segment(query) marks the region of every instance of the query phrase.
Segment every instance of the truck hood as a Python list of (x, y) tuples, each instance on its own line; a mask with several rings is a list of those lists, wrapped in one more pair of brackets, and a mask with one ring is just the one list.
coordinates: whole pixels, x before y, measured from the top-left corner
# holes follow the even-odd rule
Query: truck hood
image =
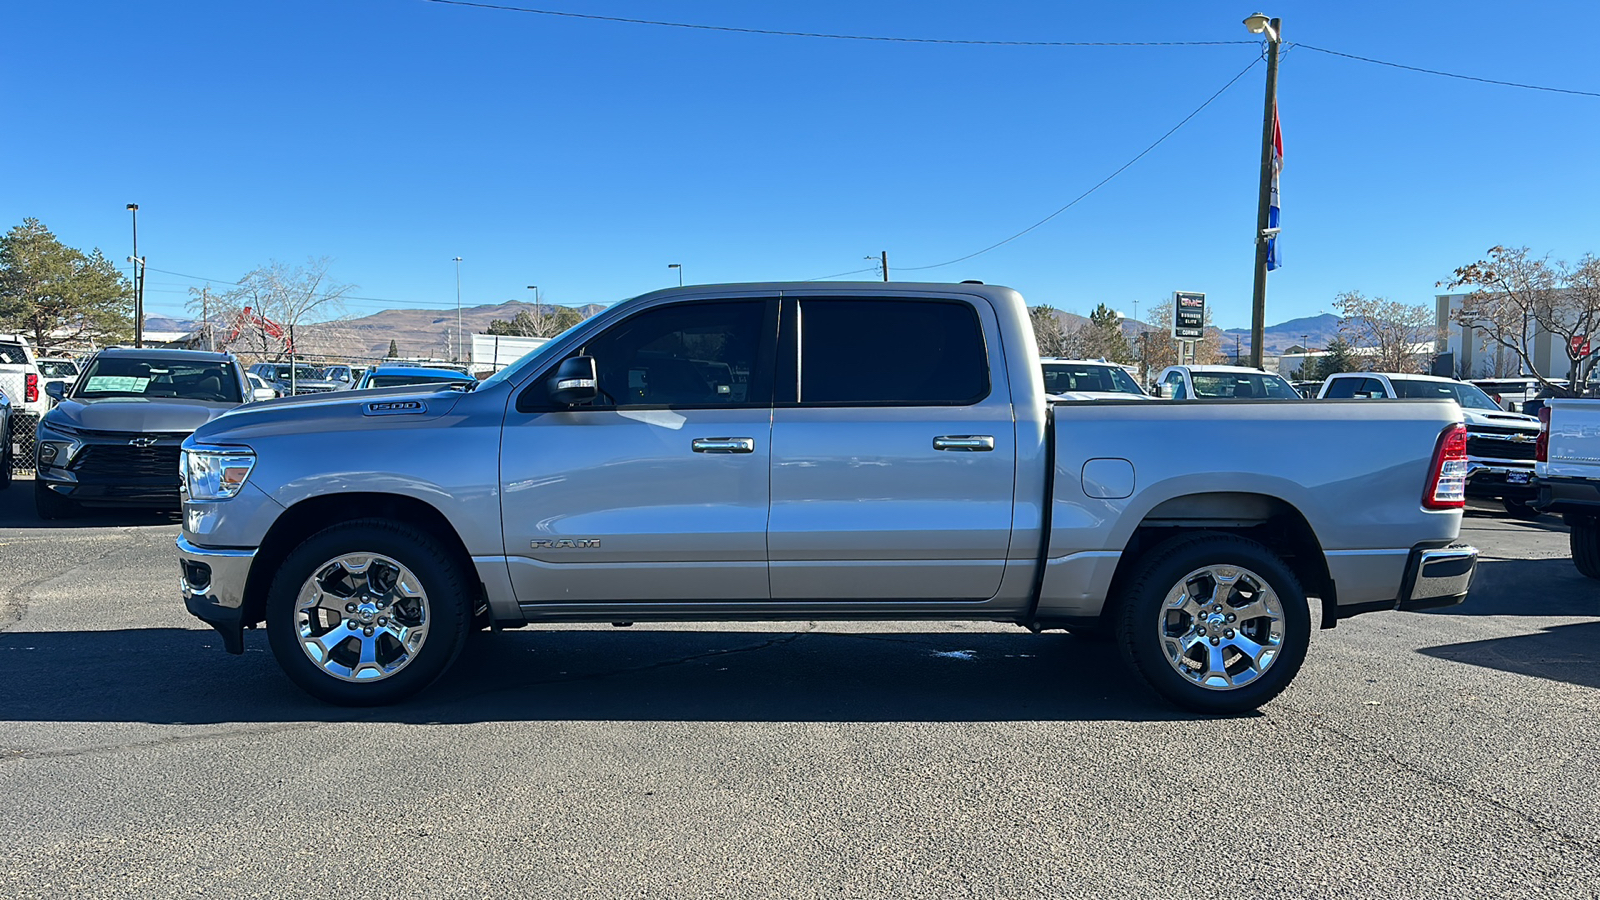
[(1515, 413), (1463, 408), (1464, 421), (1470, 430), (1473, 426), (1483, 426), (1521, 430), (1536, 432), (1540, 429), (1537, 417)]
[(46, 414), (45, 425), (60, 424), (77, 429), (118, 432), (190, 432), (236, 407), (234, 403), (165, 398), (113, 397), (93, 400), (67, 399)]
[(359, 431), (404, 428), (447, 415), (467, 392), (441, 385), (416, 385), (358, 391), (344, 390), (299, 395), (245, 404), (197, 429), (192, 438), (194, 442), (218, 444), (248, 443), (255, 437), (268, 437), (300, 433)]

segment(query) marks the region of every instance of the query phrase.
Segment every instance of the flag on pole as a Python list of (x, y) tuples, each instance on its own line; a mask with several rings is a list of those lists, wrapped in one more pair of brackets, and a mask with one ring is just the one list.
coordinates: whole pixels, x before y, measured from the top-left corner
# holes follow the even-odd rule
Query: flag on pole
[[(1274, 97), (1272, 126), (1273, 130), (1271, 168), (1271, 184), (1269, 198), (1268, 225), (1269, 229), (1278, 229), (1280, 225), (1280, 204), (1279, 183), (1283, 162), (1283, 144), (1277, 106)], [(1282, 260), (1278, 245), (1279, 234), (1273, 230), (1267, 244), (1267, 270), (1272, 271), (1282, 266)]]

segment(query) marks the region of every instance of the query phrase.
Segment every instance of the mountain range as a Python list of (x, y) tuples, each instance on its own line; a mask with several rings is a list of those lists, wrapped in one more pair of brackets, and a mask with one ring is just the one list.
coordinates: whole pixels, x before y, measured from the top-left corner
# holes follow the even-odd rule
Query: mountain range
[[(403, 356), (448, 357), (454, 341), (457, 312), (453, 309), (390, 309), (369, 315), (315, 326), (338, 334), (341, 351), (352, 356), (385, 357), (392, 340)], [(1264, 351), (1269, 354), (1280, 354), (1297, 345), (1323, 349), (1338, 335), (1340, 318), (1332, 313), (1293, 319), (1265, 328)], [(463, 308), (460, 316), (465, 333), (485, 333), (493, 320), (512, 320), (522, 311), (535, 311), (535, 305), (521, 300)], [(195, 328), (196, 320), (146, 316), (146, 331), (186, 331)], [(1250, 350), (1249, 328), (1219, 329), (1220, 343), (1225, 352), (1237, 345), (1244, 354)], [(1154, 329), (1147, 323), (1124, 318), (1123, 331), (1130, 335)], [(1087, 324), (1087, 317), (1059, 310), (1056, 316), (1069, 326)], [(598, 303), (573, 308), (586, 318), (605, 308)], [(554, 305), (544, 304), (547, 311)]]

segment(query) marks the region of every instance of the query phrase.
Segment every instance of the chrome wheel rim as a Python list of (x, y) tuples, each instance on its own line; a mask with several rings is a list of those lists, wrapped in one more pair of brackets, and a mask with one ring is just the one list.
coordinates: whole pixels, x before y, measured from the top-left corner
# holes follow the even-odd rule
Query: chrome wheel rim
[(1263, 578), (1250, 570), (1235, 566), (1215, 565), (1194, 570), (1171, 587), (1157, 619), (1158, 639), (1168, 664), (1187, 682), (1209, 690), (1228, 691), (1253, 683), (1268, 671), (1280, 657), (1284, 639), (1285, 623), (1282, 601)]
[(412, 662), (426, 640), (431, 617), (428, 599), (419, 579), (406, 566), (391, 558), (375, 553), (349, 553), (330, 560), (317, 567), (302, 585), (294, 607), (298, 643), (308, 659), (328, 675), (344, 681), (368, 682), (391, 678)]

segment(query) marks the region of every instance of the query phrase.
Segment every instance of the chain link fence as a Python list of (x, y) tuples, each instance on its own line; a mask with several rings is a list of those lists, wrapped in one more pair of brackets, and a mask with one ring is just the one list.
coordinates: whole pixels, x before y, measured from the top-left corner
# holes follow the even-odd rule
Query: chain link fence
[(33, 473), (35, 466), (35, 435), (38, 418), (30, 414), (19, 413), (14, 410), (10, 422), (10, 433), (6, 436), (10, 443), (10, 463), (13, 474)]

